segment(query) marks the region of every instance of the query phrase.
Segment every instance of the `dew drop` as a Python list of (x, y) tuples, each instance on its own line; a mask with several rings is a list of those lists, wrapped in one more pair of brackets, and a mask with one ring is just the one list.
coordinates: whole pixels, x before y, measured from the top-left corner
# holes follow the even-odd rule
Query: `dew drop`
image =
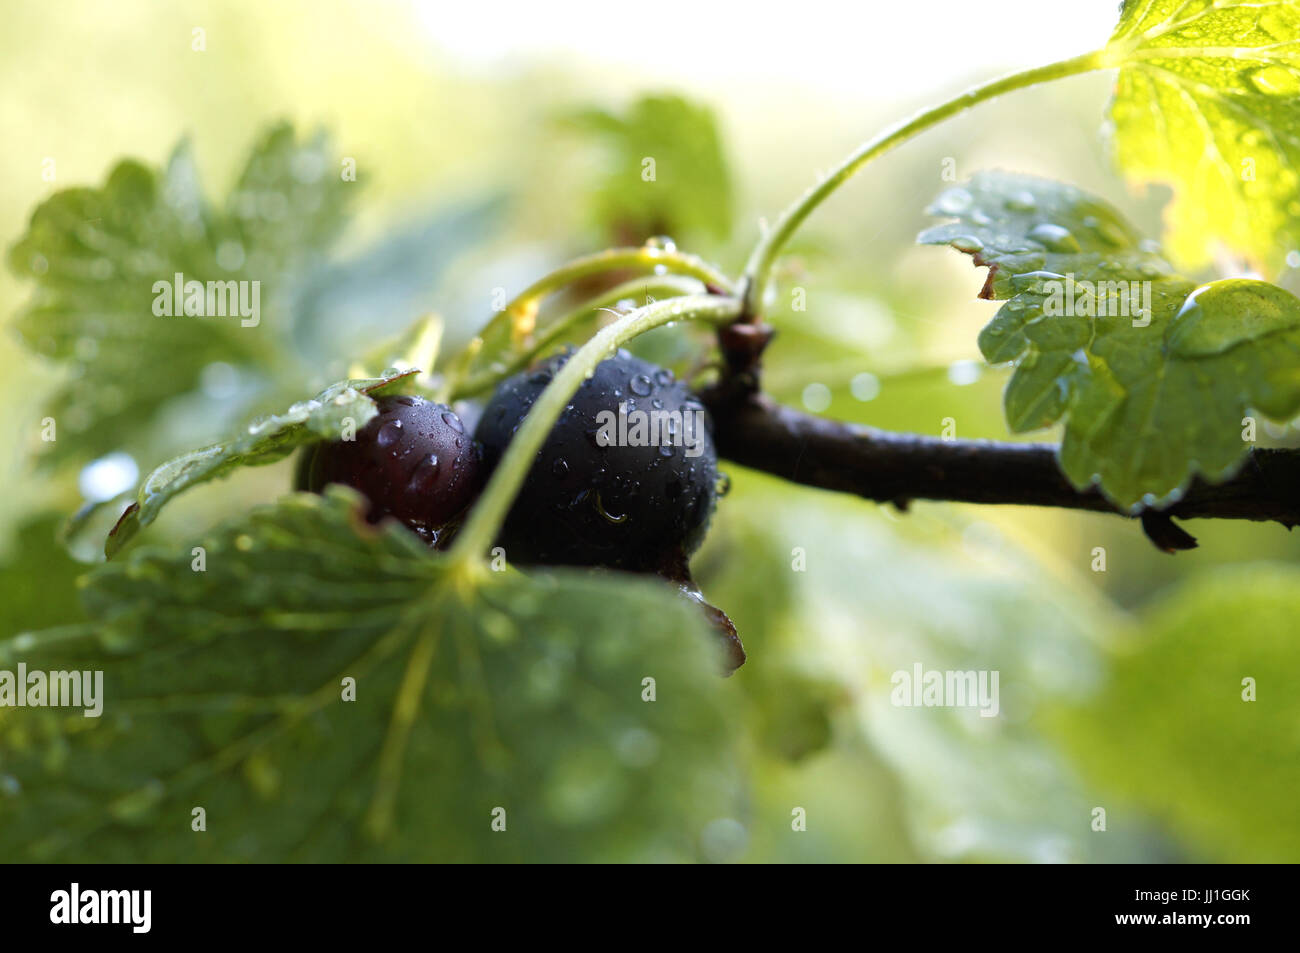
[(1300, 79), (1289, 69), (1283, 66), (1274, 64), (1263, 67), (1251, 73), (1249, 79), (1256, 89), (1265, 94), (1275, 96), (1293, 96), (1300, 92)]
[(402, 424), (402, 420), (390, 420), (381, 426), (376, 436), (376, 444), (380, 447), (386, 448), (394, 444), (401, 438)]
[(649, 396), (653, 392), (654, 385), (648, 376), (643, 374), (634, 376), (629, 382), (629, 390), (634, 394), (641, 397)]
[(1065, 281), (1065, 276), (1051, 271), (1039, 270), (1011, 276), (1011, 282), (1016, 291), (1028, 291), (1041, 292), (1046, 281)]
[(947, 215), (959, 215), (966, 211), (972, 204), (973, 198), (969, 191), (963, 188), (954, 188), (948, 190), (941, 195), (936, 202), (936, 209), (941, 213)]
[(561, 457), (554, 460), (551, 469), (553, 474), (558, 477), (563, 477), (568, 474), (570, 468), (566, 459)]
[(983, 241), (977, 237), (972, 235), (964, 235), (953, 238), (950, 242), (950, 245), (957, 250), (965, 253), (972, 254), (980, 251), (985, 247)]
[(599, 515), (607, 521), (616, 525), (625, 522), (628, 518), (628, 514), (611, 514), (604, 506), (598, 491), (593, 496), (593, 505)]
[(1014, 193), (1007, 198), (1006, 203), (1007, 208), (1013, 211), (1022, 212), (1031, 212), (1037, 209), (1037, 200), (1033, 194), (1026, 190), (1021, 190)]
[(1030, 230), (1027, 237), (1041, 244), (1050, 251), (1062, 253), (1077, 252), (1081, 250), (1077, 239), (1070, 230), (1062, 226), (1050, 223), (1041, 223)]
[(430, 493), (439, 475), (440, 463), (438, 456), (431, 454), (421, 460), (416, 466), (407, 484), (407, 493), (419, 495)]
[(442, 414), (442, 419), (446, 425), (456, 432), (462, 434), (465, 432), (464, 425), (457, 415), (449, 411)]

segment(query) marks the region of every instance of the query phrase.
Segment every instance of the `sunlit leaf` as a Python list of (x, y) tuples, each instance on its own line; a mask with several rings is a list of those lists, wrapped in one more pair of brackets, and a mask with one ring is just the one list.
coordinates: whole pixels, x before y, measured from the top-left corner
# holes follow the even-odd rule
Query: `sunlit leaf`
[(979, 337), (980, 348), (989, 362), (1014, 362), (1016, 369), (1004, 395), (1010, 428), (1021, 433), (1065, 421), (1059, 461), (1065, 474), (1080, 489), (1096, 484), (1119, 506), (1132, 510), (1178, 500), (1196, 474), (1215, 482), (1236, 473), (1251, 445), (1243, 436), (1244, 418), (1252, 409), (1282, 420), (1300, 410), (1300, 301), (1283, 289), (1257, 280), (1224, 280), (1201, 286), (1178, 275), (1110, 206), (1070, 186), (1021, 174), (981, 173), (967, 185), (947, 190), (928, 211), (959, 220), (924, 231), (919, 242), (951, 245), (990, 269), (984, 297), (1009, 299)]
[(1300, 38), (1300, 3), (1295, 0), (1126, 0), (1118, 28), (1107, 49), (1106, 61), (1121, 68), (1112, 107), (1115, 153), (1122, 171), (1133, 180), (1173, 185), (1176, 194), (1169, 211), (1169, 248), (1179, 261), (1193, 267), (1207, 262), (1220, 242), (1265, 269), (1277, 269), (1285, 253), (1300, 247)]

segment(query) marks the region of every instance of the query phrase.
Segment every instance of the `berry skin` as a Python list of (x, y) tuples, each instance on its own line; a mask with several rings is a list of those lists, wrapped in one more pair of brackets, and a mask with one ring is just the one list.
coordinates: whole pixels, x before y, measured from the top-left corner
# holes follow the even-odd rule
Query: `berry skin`
[[(677, 577), (683, 576), (687, 559), (702, 541), (716, 502), (717, 459), (708, 418), (702, 404), (671, 373), (622, 351), (601, 363), (575, 394), (544, 444), (506, 521), (500, 540), (510, 562), (606, 567), (634, 571), (654, 571)], [(531, 406), (570, 355), (563, 352), (503, 382), (483, 411), (475, 435), (482, 443), (488, 465), (494, 467)], [(647, 424), (643, 431), (656, 445), (634, 435), (638, 418)], [(628, 424), (617, 425), (621, 404)]]
[(461, 419), (446, 406), (417, 397), (395, 396), (377, 398), (378, 414), (349, 441), (335, 441), (311, 446), (299, 461), (296, 476), (297, 488), (320, 493), (330, 482), (354, 487), (369, 500), (368, 520), (373, 523), (390, 516), (405, 524), (432, 545), (445, 540), (444, 532), (475, 499), (486, 477), (480, 445), (467, 434)]

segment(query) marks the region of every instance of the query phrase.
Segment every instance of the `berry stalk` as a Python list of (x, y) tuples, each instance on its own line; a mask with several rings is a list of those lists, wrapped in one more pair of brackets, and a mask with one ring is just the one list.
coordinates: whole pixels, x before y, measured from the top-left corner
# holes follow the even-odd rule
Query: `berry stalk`
[(580, 348), (556, 374), (527, 415), (505, 452), (449, 551), (452, 559), (468, 565), (488, 550), (497, 536), (513, 503), (550, 431), (575, 393), (600, 362), (613, 354), (620, 347), (643, 333), (680, 320), (702, 320), (721, 325), (733, 321), (741, 312), (741, 302), (737, 298), (712, 295), (694, 295), (655, 302), (630, 313), (599, 331)]
[(817, 207), (870, 161), (908, 140), (923, 131), (976, 105), (1005, 93), (1040, 83), (1105, 68), (1111, 65), (1104, 50), (1097, 50), (1080, 56), (1009, 75), (972, 88), (952, 99), (922, 112), (888, 129), (862, 145), (782, 213), (776, 224), (761, 237), (749, 258), (741, 284), (744, 298), (744, 317), (750, 321), (758, 316), (767, 289), (775, 259), (793, 234)]
[(638, 247), (614, 248), (578, 258), (543, 276), (515, 297), (485, 325), (478, 337), (485, 338), (504, 323), (530, 322), (535, 316), (539, 302), (547, 296), (581, 279), (609, 272), (628, 269), (650, 271), (661, 268), (668, 272), (693, 278), (727, 292), (732, 289), (732, 280), (697, 256), (648, 244)]
[(705, 290), (698, 279), (671, 275), (661, 276), (651, 275), (625, 282), (587, 301), (558, 319), (550, 323), (529, 347), (498, 367), (493, 367), (473, 375), (456, 386), (450, 399), (459, 399), (489, 390), (501, 381), (522, 369), (554, 343), (567, 335), (575, 326), (596, 311), (614, 305), (623, 300), (655, 295), (675, 297), (701, 293)]

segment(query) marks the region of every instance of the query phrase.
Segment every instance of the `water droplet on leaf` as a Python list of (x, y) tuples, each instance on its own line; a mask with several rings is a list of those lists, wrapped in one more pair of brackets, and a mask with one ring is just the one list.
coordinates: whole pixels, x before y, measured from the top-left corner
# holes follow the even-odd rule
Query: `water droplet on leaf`
[(1029, 231), (1028, 238), (1041, 244), (1050, 251), (1062, 253), (1080, 252), (1080, 245), (1077, 239), (1070, 230), (1062, 226), (1050, 223), (1041, 223)]

